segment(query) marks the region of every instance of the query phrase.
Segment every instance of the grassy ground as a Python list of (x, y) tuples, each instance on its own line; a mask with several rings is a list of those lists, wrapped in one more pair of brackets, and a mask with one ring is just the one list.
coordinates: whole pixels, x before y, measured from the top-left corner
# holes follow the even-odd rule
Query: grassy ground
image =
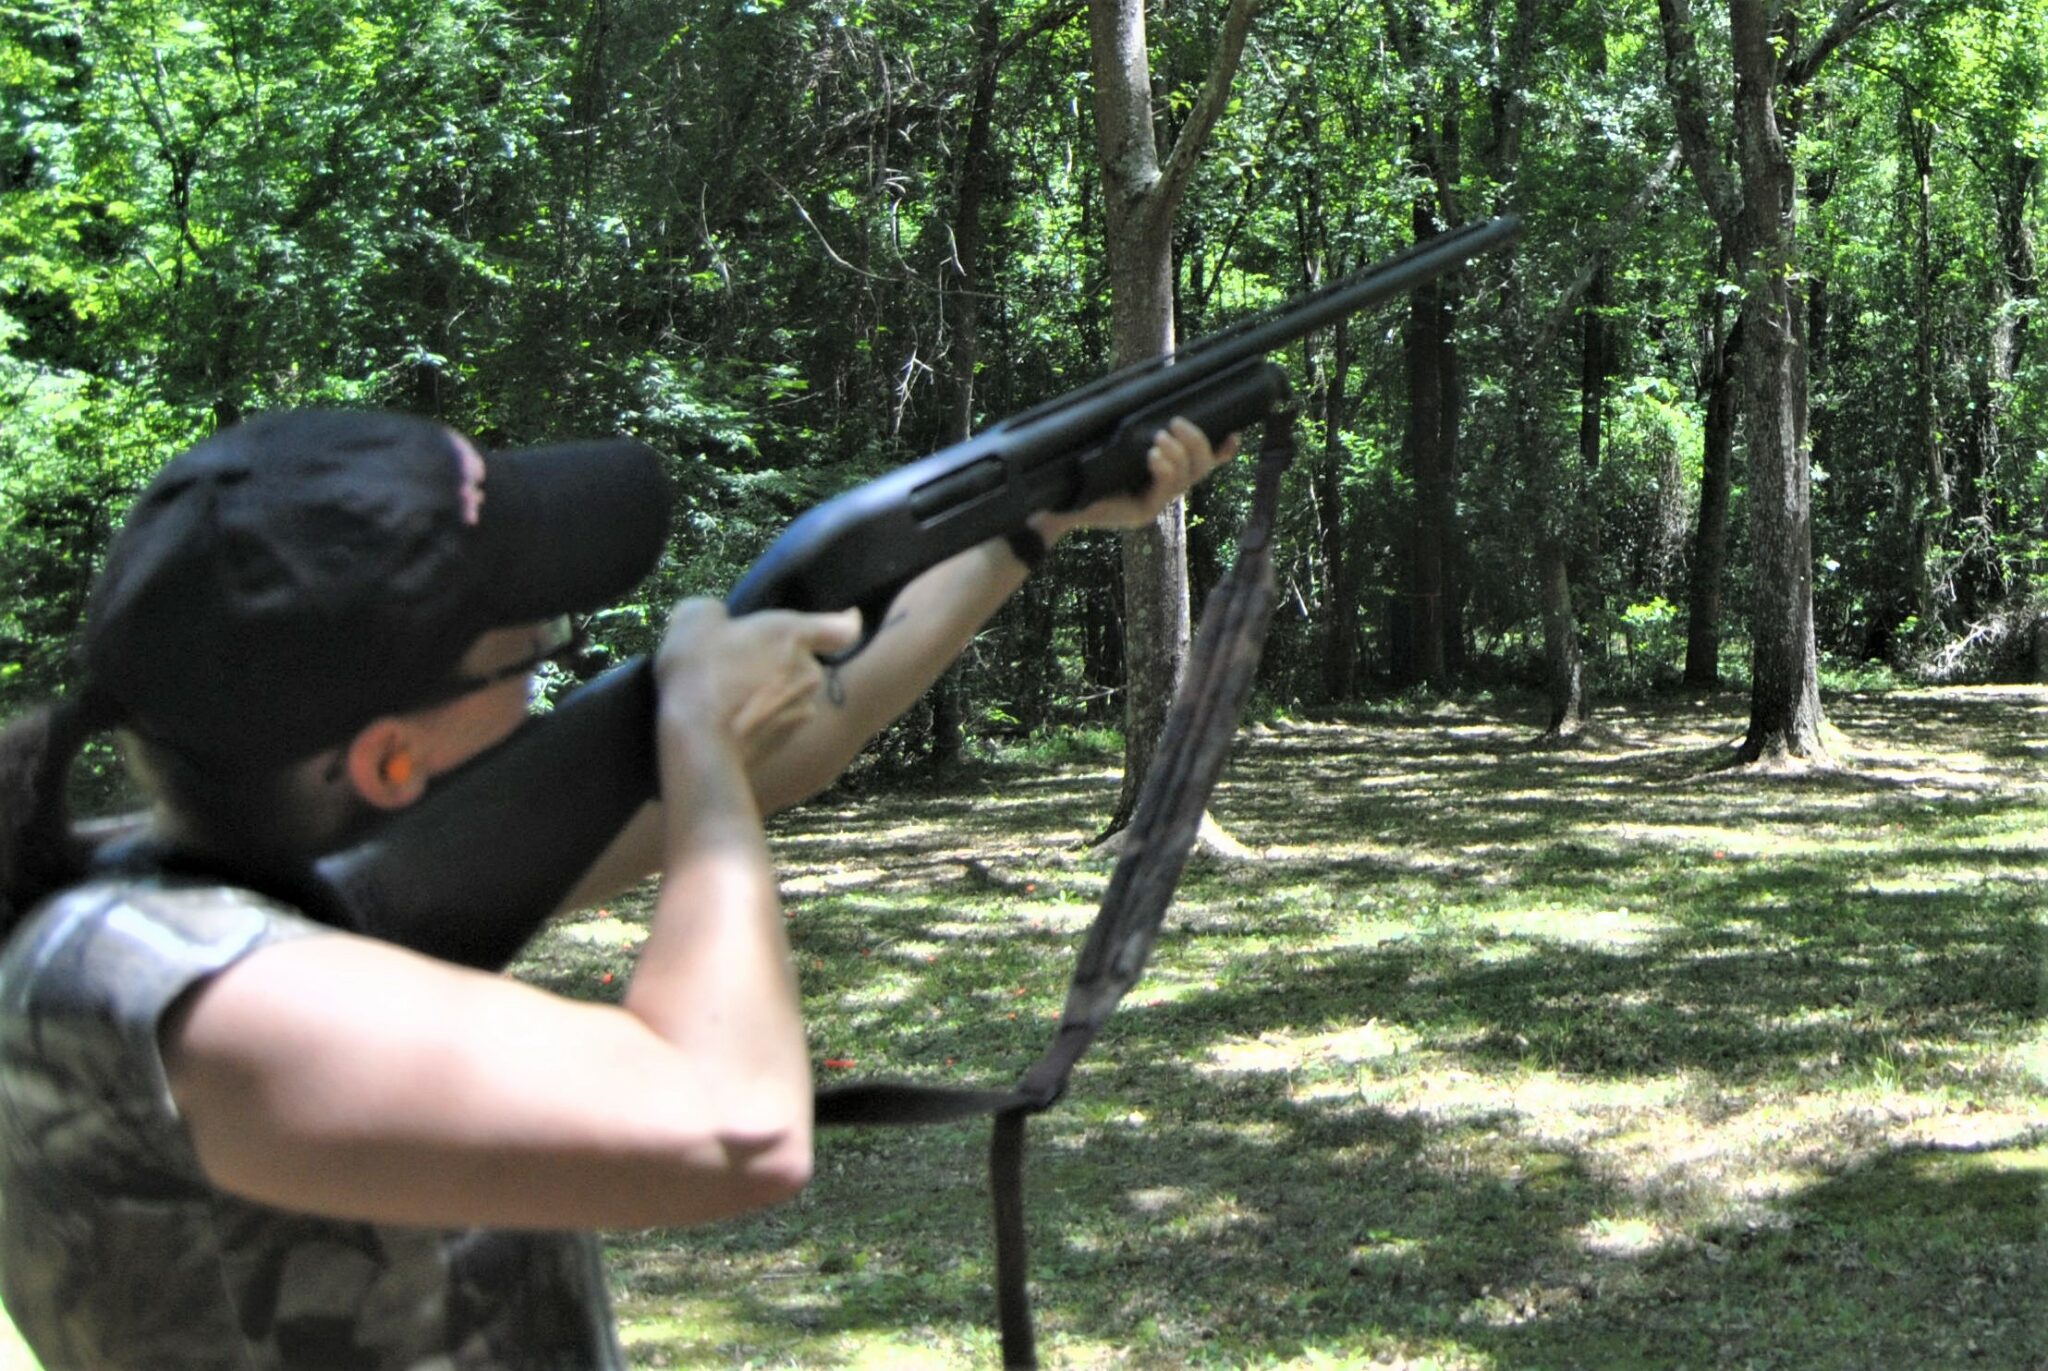
[[(1744, 705), (1732, 697), (1608, 713), (1598, 738), (1569, 750), (1534, 746), (1527, 711), (1452, 705), (1255, 730), (1227, 775), (1216, 812), (1258, 860), (1196, 865), (1148, 972), (1053, 1112), (1034, 1122), (1027, 1179), (1042, 1352), (1060, 1366), (1823, 1367), (2047, 1367), (2048, 1046), (2038, 1015), (2048, 882), (2048, 691), (1981, 690), (1842, 697), (1829, 707), (1849, 769), (1794, 777), (1720, 771)], [(1113, 799), (1114, 763), (1000, 771), (936, 796), (882, 795), (806, 808), (776, 830), (821, 1075), (1009, 1084), (1040, 1050), (1107, 872), (1083, 847)], [(611, 1241), (623, 1326), (639, 1367), (993, 1365), (983, 1127), (826, 1136), (813, 1189), (793, 1207), (714, 1232), (618, 1234)], [(607, 995), (623, 979), (638, 920), (626, 907), (560, 928), (525, 973), (576, 993)]]
[[(1744, 709), (1733, 697), (1605, 712), (1599, 737), (1571, 749), (1535, 746), (1527, 709), (1453, 704), (1256, 729), (1245, 740), (1215, 810), (1257, 859), (1193, 867), (1147, 975), (1077, 1072), (1068, 1099), (1033, 1123), (1027, 1175), (1041, 1349), (1050, 1366), (2048, 1368), (2048, 1043), (2040, 1019), (2048, 873), (2048, 691), (1975, 689), (1832, 699), (1847, 770), (1767, 777), (1719, 770)], [(1108, 869), (1084, 850), (1115, 794), (1115, 760), (999, 770), (932, 795), (880, 794), (805, 808), (775, 832), (822, 1078), (891, 1077), (1007, 1086), (1041, 1050)], [(994, 1365), (982, 1125), (825, 1136), (813, 1189), (784, 1210), (714, 1231), (613, 1234), (609, 1244), (624, 1330), (636, 1367)], [(521, 968), (533, 980), (591, 998), (617, 992), (643, 924), (628, 902), (554, 930)]]

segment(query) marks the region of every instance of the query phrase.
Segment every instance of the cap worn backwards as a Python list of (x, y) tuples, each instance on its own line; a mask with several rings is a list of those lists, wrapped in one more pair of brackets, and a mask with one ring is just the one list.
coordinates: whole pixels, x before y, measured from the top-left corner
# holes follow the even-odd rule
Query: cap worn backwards
[(669, 500), (658, 457), (643, 444), (622, 439), (483, 455), (480, 507), (465, 443), (438, 423), (398, 414), (284, 410), (225, 429), (172, 460), (139, 497), (112, 545), (87, 615), (81, 654), (89, 683), (136, 732), (197, 759), (260, 767), (286, 764), (338, 743), (370, 720), (441, 699), (471, 643), (484, 631), (604, 607), (650, 571), (666, 539)]

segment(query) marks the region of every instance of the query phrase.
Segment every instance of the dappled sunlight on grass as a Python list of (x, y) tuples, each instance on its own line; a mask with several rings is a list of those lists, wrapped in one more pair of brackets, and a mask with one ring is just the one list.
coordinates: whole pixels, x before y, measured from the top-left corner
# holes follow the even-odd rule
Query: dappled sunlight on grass
[[(2048, 1277), (2048, 1037), (2041, 1015), (2048, 850), (2048, 690), (1853, 696), (1829, 702), (1846, 767), (1767, 777), (1724, 767), (1744, 701), (1678, 698), (1608, 712), (1584, 745), (1537, 745), (1537, 718), (1459, 702), (1252, 729), (1234, 758), (1214, 810), (1256, 860), (1193, 862), (1149, 969), (1050, 1112), (1031, 1121), (1027, 1181), (1043, 1348), (1049, 1366), (2028, 1366), (2048, 1356), (2031, 1307)], [(817, 1054), (823, 1075), (1007, 1086), (1043, 1051), (1109, 866), (1081, 846), (1114, 804), (1116, 777), (1092, 763), (813, 806), (778, 819), (773, 833)], [(821, 1137), (817, 1181), (795, 1204), (743, 1224), (617, 1240), (612, 1259), (636, 1364), (993, 1365), (982, 1125)], [(645, 916), (623, 905), (612, 919), (568, 922), (526, 969), (577, 994), (614, 995)]]
[(1589, 948), (1624, 948), (1644, 945), (1670, 929), (1663, 920), (1625, 908), (1574, 910), (1569, 919), (1560, 920), (1555, 910), (1513, 910), (1476, 917), (1475, 923), (1505, 938), (1562, 942)]

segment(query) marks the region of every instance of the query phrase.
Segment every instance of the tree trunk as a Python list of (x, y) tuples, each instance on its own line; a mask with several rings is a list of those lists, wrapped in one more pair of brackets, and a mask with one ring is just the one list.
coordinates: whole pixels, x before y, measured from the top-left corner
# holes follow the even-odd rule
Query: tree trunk
[(1578, 436), (1579, 467), (1569, 497), (1576, 508), (1574, 547), (1567, 552), (1567, 565), (1575, 568), (1581, 594), (1595, 624), (1602, 622), (1604, 595), (1601, 577), (1604, 538), (1594, 490), (1602, 456), (1604, 414), (1612, 362), (1608, 322), (1601, 312), (1607, 302), (1610, 273), (1604, 265), (1596, 271), (1586, 293), (1581, 310), (1580, 422)]
[(1342, 475), (1345, 464), (1343, 424), (1347, 409), (1345, 394), (1353, 358), (1348, 320), (1336, 324), (1332, 358), (1321, 393), (1323, 407), (1321, 452), (1312, 474), (1316, 508), (1318, 553), (1321, 559), (1324, 590), (1322, 683), (1326, 699), (1336, 703), (1354, 694), (1357, 682), (1357, 598), (1354, 565), (1347, 555), (1348, 528)]
[(1609, 271), (1602, 266), (1589, 286), (1582, 311), (1579, 453), (1588, 474), (1598, 470), (1602, 447), (1604, 409), (1612, 366), (1609, 326), (1601, 312), (1607, 302)]
[[(993, 111), (1001, 59), (1001, 36), (996, 0), (983, 0), (976, 14), (977, 78), (965, 142), (955, 172), (956, 197), (953, 217), (951, 273), (941, 272), (942, 306), (951, 334), (952, 396), (940, 439), (941, 447), (966, 440), (972, 434), (978, 361), (980, 256), (982, 208), (990, 181)], [(964, 750), (961, 668), (956, 663), (942, 675), (931, 691), (932, 723), (928, 757), (937, 766), (957, 764)]]
[(1579, 732), (1590, 715), (1590, 702), (1586, 692), (1583, 648), (1573, 600), (1567, 546), (1560, 538), (1544, 537), (1539, 541), (1538, 554), (1546, 666), (1550, 709), (1546, 734), (1556, 738), (1567, 738)]
[[(1581, 583), (1590, 582), (1599, 564), (1601, 542), (1596, 511), (1590, 506), (1590, 482), (1600, 462), (1605, 393), (1609, 368), (1605, 321), (1598, 311), (1605, 302), (1608, 273), (1603, 264), (1594, 271), (1579, 307), (1581, 334), (1579, 469), (1575, 475), (1567, 475), (1555, 460), (1540, 463), (1538, 480), (1546, 485), (1536, 549), (1545, 650), (1545, 671), (1550, 708), (1546, 734), (1565, 739), (1578, 733), (1590, 716), (1584, 648), (1573, 588), (1573, 562), (1578, 561)], [(1533, 423), (1525, 423), (1524, 444), (1547, 444), (1544, 437), (1533, 432)], [(1521, 409), (1527, 415), (1532, 407), (1526, 399)]]
[[(1958, 508), (1982, 530), (1982, 539), (1966, 567), (1962, 583), (1965, 614), (1973, 618), (1983, 606), (2010, 593), (2011, 581), (2005, 559), (1996, 552), (1995, 537), (2004, 530), (2001, 504), (1995, 497), (1995, 473), (2003, 454), (2005, 418), (2010, 409), (2017, 362), (2024, 350), (2026, 322), (2038, 290), (2038, 275), (2025, 210), (2042, 170), (2041, 158), (2015, 152), (1995, 193), (2001, 270), (1989, 280), (1990, 323), (1986, 343), (1971, 367), (1971, 408), (1958, 475)], [(2048, 630), (2043, 631), (2042, 643), (2048, 644)]]
[[(1446, 684), (1449, 673), (1448, 564), (1453, 543), (1454, 493), (1445, 453), (1445, 308), (1437, 282), (1411, 292), (1404, 342), (1405, 373), (1408, 410), (1402, 453), (1403, 468), (1411, 485), (1413, 505), (1402, 550), (1403, 578), (1395, 612), (1393, 679), (1397, 686)], [(1427, 202), (1418, 201), (1413, 211), (1417, 242), (1436, 236), (1435, 218)]]
[(1805, 439), (1799, 310), (1795, 308), (1796, 201), (1793, 165), (1776, 106), (1777, 59), (1768, 0), (1731, 0), (1731, 32), (1736, 68), (1736, 140), (1742, 180), (1743, 367), (1749, 454), (1749, 492), (1754, 569), (1752, 702), (1749, 728), (1738, 755), (1743, 761), (1783, 757), (1825, 760), (1813, 616), (1810, 471)]
[[(1122, 366), (1172, 350), (1174, 339), (1169, 216), (1150, 193), (1160, 180), (1151, 114), (1149, 62), (1143, 6), (1126, 0), (1091, 0), (1090, 11), (1096, 109), (1105, 187), (1105, 237), (1110, 279), (1113, 365)], [(1110, 829), (1124, 827), (1153, 754), (1182, 666), (1190, 634), (1184, 509), (1176, 502), (1148, 526), (1122, 536), (1126, 737), (1123, 787)]]
[(1710, 689), (1720, 686), (1719, 662), (1723, 598), (1727, 562), (1732, 478), (1732, 453), (1737, 411), (1737, 371), (1740, 343), (1740, 328), (1723, 332), (1718, 316), (1706, 383), (1702, 469), (1696, 533), (1689, 579), (1687, 647), (1684, 681), (1688, 686)]
[[(1142, 0), (1089, 0), (1094, 103), (1104, 190), (1105, 243), (1111, 294), (1113, 363), (1122, 366), (1170, 351), (1174, 343), (1171, 226), (1197, 157), (1222, 109), (1250, 21), (1250, 0), (1232, 0), (1209, 77), (1164, 165), (1159, 158), (1154, 124), (1147, 34)], [(1181, 672), (1190, 636), (1184, 510), (1178, 501), (1147, 527), (1124, 534), (1121, 557), (1125, 608), (1125, 768), (1120, 799), (1109, 832), (1127, 825)]]
[(1666, 76), (1686, 163), (1733, 256), (1744, 293), (1742, 367), (1750, 457), (1750, 504), (1756, 590), (1752, 609), (1753, 675), (1750, 727), (1738, 755), (1743, 760), (1780, 756), (1825, 759), (1812, 605), (1810, 452), (1806, 446), (1806, 380), (1801, 347), (1803, 308), (1792, 286), (1796, 243), (1795, 184), (1786, 133), (1776, 101), (1779, 88), (1802, 93), (1834, 52), (1891, 8), (1883, 3), (1843, 7), (1811, 45), (1801, 46), (1794, 10), (1763, 0), (1729, 0), (1730, 34), (1735, 76), (1734, 122), (1737, 174), (1731, 175), (1712, 128), (1689, 0), (1657, 0)]
[(1936, 357), (1931, 228), (1932, 125), (1917, 113), (1908, 95), (1900, 114), (1904, 140), (1909, 151), (1914, 213), (1913, 286), (1916, 316), (1911, 441), (1900, 486), (1910, 557), (1911, 595), (1922, 638), (1939, 633), (1941, 614), (1936, 585), (1938, 546), (1947, 515), (1949, 490), (1943, 463), (1936, 411)]
[(1427, 506), (1440, 561), (1442, 586), (1440, 635), (1444, 644), (1444, 681), (1452, 680), (1470, 667), (1462, 611), (1470, 588), (1465, 546), (1457, 517), (1457, 496), (1462, 476), (1462, 422), (1465, 411), (1464, 378), (1456, 331), (1459, 282), (1454, 277), (1437, 282), (1438, 431), (1434, 483)]
[[(1308, 472), (1315, 523), (1315, 543), (1320, 589), (1318, 600), (1321, 657), (1320, 688), (1324, 701), (1341, 702), (1356, 690), (1358, 618), (1354, 562), (1348, 555), (1351, 531), (1346, 505), (1346, 426), (1353, 410), (1348, 392), (1355, 352), (1350, 318), (1336, 320), (1328, 350), (1303, 345), (1311, 383), (1308, 414), (1320, 427), (1319, 451)], [(1295, 202), (1298, 237), (1302, 245), (1301, 288), (1305, 294), (1346, 273), (1348, 264), (1329, 241), (1330, 210), (1324, 191), (1321, 160), (1311, 156), (1305, 167), (1305, 187)], [(1312, 107), (1299, 115), (1302, 144), (1308, 147), (1322, 146), (1321, 127)]]
[(1092, 722), (1103, 723), (1111, 717), (1110, 704), (1116, 684), (1124, 679), (1124, 633), (1119, 610), (1122, 602), (1115, 564), (1106, 557), (1092, 562), (1085, 570), (1080, 589), (1083, 678), (1091, 687), (1085, 702), (1085, 714)]

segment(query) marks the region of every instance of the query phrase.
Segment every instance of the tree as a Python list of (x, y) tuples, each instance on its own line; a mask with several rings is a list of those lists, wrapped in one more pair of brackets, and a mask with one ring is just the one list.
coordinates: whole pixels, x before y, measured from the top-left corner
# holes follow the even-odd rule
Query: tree
[[(1402, 342), (1406, 419), (1400, 452), (1413, 503), (1400, 550), (1400, 584), (1388, 631), (1391, 674), (1396, 685), (1446, 685), (1459, 650), (1457, 570), (1464, 550), (1455, 501), (1464, 392), (1456, 336), (1458, 300), (1455, 286), (1439, 279), (1410, 293)], [(1418, 243), (1437, 235), (1462, 218), (1462, 76), (1458, 62), (1424, 55), (1436, 18), (1427, 7), (1384, 2), (1387, 32), (1410, 85), (1407, 110), (1411, 234)]]
[(1658, 0), (1668, 79), (1686, 164), (1729, 249), (1743, 301), (1741, 366), (1748, 447), (1753, 577), (1751, 718), (1738, 757), (1745, 762), (1769, 758), (1829, 760), (1823, 736), (1813, 602), (1812, 501), (1802, 303), (1796, 291), (1797, 187), (1792, 157), (1798, 100), (1830, 55), (1889, 9), (1892, 0), (1849, 0), (1819, 37), (1803, 46), (1794, 11), (1776, 11), (1763, 0), (1729, 0), (1729, 31), (1733, 70), (1732, 133), (1735, 166), (1730, 168), (1712, 126), (1689, 0)]
[[(941, 264), (941, 307), (949, 338), (945, 356), (952, 394), (939, 436), (941, 445), (964, 441), (973, 433), (975, 415), (975, 381), (981, 362), (981, 320), (984, 285), (982, 250), (986, 237), (983, 222), (986, 203), (1001, 179), (995, 148), (998, 82), (1003, 66), (1036, 36), (1072, 21), (1081, 11), (1081, 0), (1060, 0), (1005, 39), (997, 0), (979, 0), (974, 19), (975, 51), (966, 131), (950, 174), (952, 189), (950, 252)], [(943, 675), (932, 691), (931, 759), (942, 767), (959, 761), (964, 745), (961, 669), (956, 666)], [(1042, 661), (1051, 655), (1049, 630), (1033, 659)], [(1050, 630), (1050, 622), (1040, 615), (1041, 626)]]
[[(1170, 351), (1174, 344), (1172, 229), (1177, 212), (1211, 131), (1224, 108), (1254, 12), (1253, 0), (1230, 0), (1207, 75), (1165, 160), (1160, 159), (1154, 120), (1149, 50), (1143, 0), (1089, 0), (1095, 116), (1104, 196), (1104, 234), (1112, 303), (1113, 363), (1122, 366)], [(1178, 681), (1190, 639), (1185, 512), (1177, 501), (1150, 527), (1124, 534), (1122, 561), (1125, 592), (1125, 772), (1112, 832), (1127, 825)]]
[[(1727, 568), (1740, 338), (1739, 324), (1729, 325), (1726, 297), (1718, 288), (1710, 290), (1703, 312), (1707, 320), (1701, 344), (1701, 376), (1698, 388), (1704, 411), (1700, 491), (1687, 584), (1687, 640), (1683, 679), (1688, 686), (1710, 690), (1720, 684), (1720, 655), (1724, 584)], [(1718, 286), (1727, 257), (1725, 242), (1716, 242), (1718, 263), (1712, 279)]]

